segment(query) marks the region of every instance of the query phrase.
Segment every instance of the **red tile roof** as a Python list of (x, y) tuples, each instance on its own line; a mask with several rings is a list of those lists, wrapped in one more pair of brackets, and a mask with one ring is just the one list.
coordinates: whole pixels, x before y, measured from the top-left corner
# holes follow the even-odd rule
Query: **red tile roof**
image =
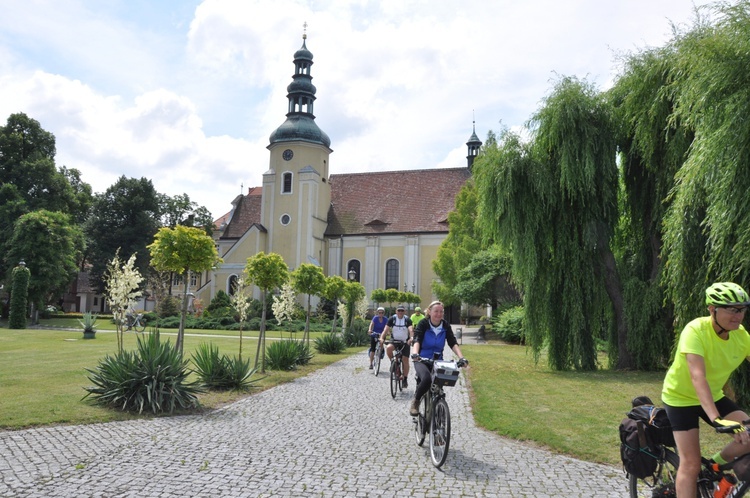
[[(448, 233), (447, 214), (454, 209), (455, 197), (471, 175), (468, 168), (456, 168), (345, 174), (330, 175), (331, 205), (329, 210), (326, 236), (402, 233)], [(228, 225), (221, 238), (239, 238), (252, 226), (261, 222), (262, 187), (250, 188), (246, 196), (240, 195), (233, 202), (235, 209), (214, 222), (219, 225), (231, 215)]]
[(328, 217), (326, 236), (369, 234), (448, 232), (447, 215), (454, 209), (455, 197), (470, 176), (469, 168), (456, 168), (331, 175), (332, 204)]
[(221, 237), (221, 239), (233, 238), (238, 239), (244, 235), (251, 226), (261, 223), (261, 213), (262, 187), (254, 187), (249, 189), (247, 195), (239, 195), (232, 203), (234, 207), (233, 211), (228, 214), (232, 215), (227, 227)]

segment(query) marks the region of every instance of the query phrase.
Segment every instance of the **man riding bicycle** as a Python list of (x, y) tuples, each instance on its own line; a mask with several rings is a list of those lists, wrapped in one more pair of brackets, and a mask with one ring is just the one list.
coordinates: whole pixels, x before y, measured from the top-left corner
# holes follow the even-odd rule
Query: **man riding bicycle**
[(750, 436), (739, 423), (748, 419), (748, 415), (732, 400), (724, 395), (723, 388), (732, 373), (746, 360), (750, 361), (750, 337), (741, 323), (750, 304), (750, 298), (743, 288), (733, 282), (712, 284), (706, 291), (706, 300), (709, 316), (699, 317), (687, 324), (680, 335), (674, 360), (665, 377), (662, 398), (673, 430), (680, 462), (675, 483), (677, 497), (696, 497), (696, 482), (701, 466), (701, 457), (699, 431), (699, 417), (712, 426), (737, 426), (733, 440), (720, 452), (713, 456), (713, 460), (720, 464), (730, 462), (742, 455), (750, 452)]
[(410, 415), (415, 416), (419, 414), (419, 402), (422, 396), (429, 391), (432, 380), (429, 368), (424, 364), (420, 362), (420, 358), (433, 359), (433, 353), (438, 353), (441, 360), (446, 341), (451, 350), (460, 358), (459, 363), (464, 366), (469, 362), (464, 359), (450, 324), (443, 319), (444, 313), (444, 307), (440, 301), (434, 301), (428, 308), (427, 317), (420, 321), (414, 333), (415, 337), (412, 346), (412, 357), (415, 361), (415, 369), (418, 380), (414, 398), (410, 406)]
[[(399, 305), (396, 310), (396, 314), (389, 319), (380, 338), (381, 347), (390, 332), (393, 340), (403, 342), (403, 344), (398, 346), (402, 353), (401, 359), (403, 376), (401, 380), (402, 388), (408, 388), (409, 360), (409, 346), (411, 345), (414, 333), (411, 320), (405, 316), (405, 306)], [(389, 344), (386, 349), (386, 353), (391, 361), (393, 361), (394, 344)]]

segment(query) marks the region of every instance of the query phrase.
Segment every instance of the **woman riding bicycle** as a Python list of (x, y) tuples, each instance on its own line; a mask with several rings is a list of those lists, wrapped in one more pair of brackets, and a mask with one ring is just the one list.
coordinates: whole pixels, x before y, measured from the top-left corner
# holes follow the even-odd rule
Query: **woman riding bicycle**
[(439, 353), (441, 360), (446, 341), (451, 349), (460, 359), (461, 363), (468, 364), (468, 361), (464, 359), (451, 327), (443, 318), (445, 309), (440, 301), (434, 301), (428, 308), (427, 317), (419, 322), (414, 334), (414, 341), (412, 345), (412, 359), (416, 359), (414, 366), (418, 380), (414, 398), (410, 406), (410, 415), (418, 416), (419, 399), (430, 389), (431, 381), (431, 373), (428, 367), (418, 360), (422, 358), (431, 360), (434, 353)]
[(382, 307), (378, 307), (376, 315), (370, 322), (368, 333), (370, 336), (369, 365), (369, 369), (373, 369), (374, 354), (376, 349), (377, 343), (387, 324), (387, 320), (385, 317), (385, 309)]
[(696, 497), (696, 482), (701, 466), (699, 427), (699, 417), (712, 426), (737, 426), (733, 441), (712, 458), (719, 464), (729, 462), (750, 451), (750, 434), (738, 423), (748, 419), (748, 415), (732, 400), (725, 396), (723, 388), (732, 373), (746, 359), (750, 361), (750, 336), (741, 324), (750, 303), (750, 298), (743, 288), (733, 282), (712, 284), (706, 291), (706, 302), (710, 316), (699, 317), (687, 324), (680, 335), (674, 360), (665, 377), (662, 398), (673, 430), (680, 462), (675, 483), (677, 497)]

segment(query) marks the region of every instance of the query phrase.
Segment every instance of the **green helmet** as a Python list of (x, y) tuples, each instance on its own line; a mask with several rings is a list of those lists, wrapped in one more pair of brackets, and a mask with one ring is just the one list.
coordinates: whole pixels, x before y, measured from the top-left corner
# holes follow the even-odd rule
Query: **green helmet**
[(706, 291), (706, 304), (709, 305), (719, 306), (750, 305), (750, 298), (745, 290), (740, 286), (731, 282), (722, 282), (712, 284)]

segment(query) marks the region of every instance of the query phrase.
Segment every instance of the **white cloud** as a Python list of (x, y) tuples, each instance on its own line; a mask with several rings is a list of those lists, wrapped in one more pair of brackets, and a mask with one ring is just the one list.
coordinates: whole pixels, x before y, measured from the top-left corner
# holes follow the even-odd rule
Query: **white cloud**
[(143, 4), (144, 17), (137, 18), (137, 8), (117, 10), (119, 4), (84, 1), (59, 2), (34, 0), (5, 4), (0, 25), (0, 124), (10, 113), (25, 112), (57, 137), (58, 164), (80, 169), (95, 191), (103, 191), (121, 175), (152, 178), (158, 191), (172, 195), (185, 193), (219, 217), (241, 189), (261, 184), (261, 175), (268, 167), (268, 135), (284, 121), (287, 106), (286, 87), (291, 82), (293, 53), (301, 46), (302, 24), (308, 22), (307, 48), (314, 53), (313, 82), (318, 89), (315, 112), (319, 126), (332, 138), (332, 173), (361, 171), (464, 166), (473, 117), (481, 140), (489, 129), (518, 128), (530, 117), (559, 75), (585, 77), (604, 88), (611, 84), (616, 67), (615, 52), (661, 45), (670, 37), (669, 19), (685, 23), (693, 18), (690, 0), (616, 2), (612, 0), (531, 0), (527, 2), (466, 0), (390, 0), (386, 1), (348, 0), (206, 0), (195, 6), (157, 0)]

